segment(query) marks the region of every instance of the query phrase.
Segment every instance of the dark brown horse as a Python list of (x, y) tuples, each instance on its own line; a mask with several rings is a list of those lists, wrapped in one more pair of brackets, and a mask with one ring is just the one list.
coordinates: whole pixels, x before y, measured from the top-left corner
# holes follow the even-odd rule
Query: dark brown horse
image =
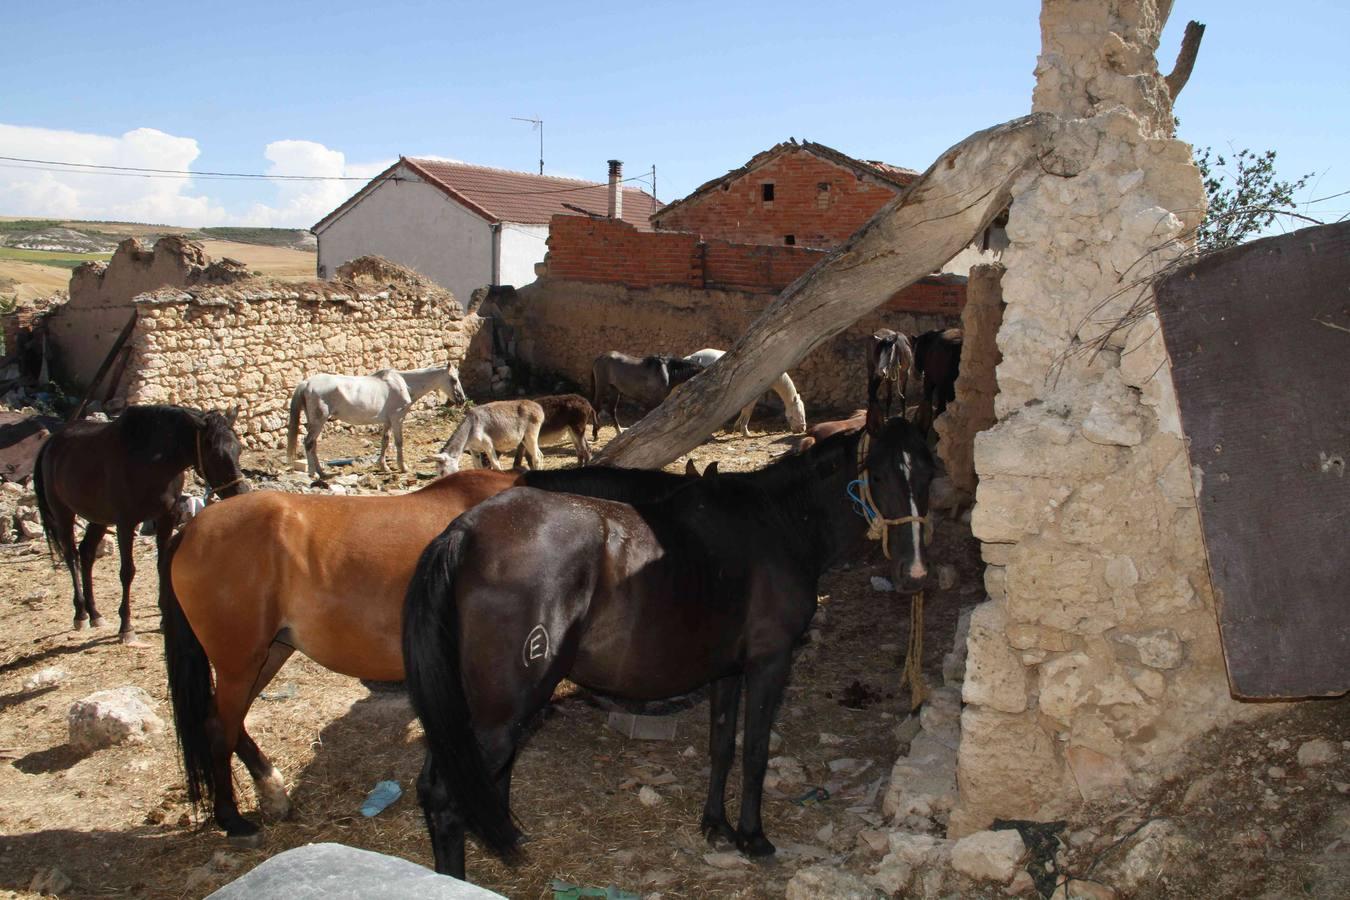
[[(121, 563), (122, 592), (120, 638), (125, 644), (137, 643), (130, 621), (130, 588), (135, 572), (132, 553), (137, 524), (154, 521), (157, 549), (161, 554), (173, 528), (174, 506), (182, 491), (185, 471), (192, 466), (222, 499), (248, 489), (238, 465), (240, 443), (232, 428), (238, 410), (225, 414), (172, 406), (132, 406), (112, 422), (76, 421), (55, 434), (42, 446), (34, 465), (34, 488), (48, 545), (58, 551), (71, 574), (74, 592), (74, 628), (79, 631), (88, 621), (98, 628), (104, 621), (95, 606), (91, 575), (98, 545), (110, 526), (116, 526)], [(76, 515), (87, 521), (85, 536), (76, 548), (74, 532)]]
[[(426, 731), (428, 752), (418, 786), (438, 871), (463, 877), (466, 828), (497, 854), (510, 857), (521, 839), (508, 806), (511, 769), (524, 729), (563, 677), (599, 692), (642, 701), (673, 697), (711, 683), (710, 782), (701, 825), (708, 837), (725, 836), (750, 856), (775, 852), (762, 827), (761, 804), (771, 722), (789, 673), (792, 648), (813, 618), (820, 574), (869, 531), (868, 522), (880, 518), (894, 552), (896, 584), (913, 588), (925, 575), (918, 534), (934, 465), (920, 433), (898, 417), (874, 435), (844, 434), (824, 441), (802, 455), (785, 457), (756, 473), (694, 478), (662, 500), (631, 505), (522, 488), (494, 498), (462, 515), (424, 551), (409, 588), (404, 618), (404, 656), (409, 694)], [(738, 829), (731, 828), (723, 806), (743, 683), (747, 695), (743, 785)], [(855, 508), (852, 486), (866, 507)]]
[[(591, 456), (589, 444), (586, 438), (586, 430), (588, 426), (598, 430), (598, 419), (595, 409), (587, 399), (578, 394), (564, 394), (534, 398), (544, 411), (545, 416), (539, 438), (539, 444), (554, 444), (570, 437), (576, 450), (578, 463), (583, 466), (589, 463)], [(521, 457), (519, 448), (517, 458)]]
[(955, 398), (955, 386), (959, 373), (960, 358), (963, 341), (963, 331), (960, 327), (926, 332), (914, 339), (914, 370), (922, 376), (922, 389), (920, 406), (914, 422), (926, 430), (932, 427), (933, 422)]
[(459, 513), (517, 484), (617, 497), (659, 495), (686, 481), (685, 476), (645, 471), (578, 469), (522, 473), (490, 470), (460, 471), (406, 495), (351, 497), (262, 491), (205, 509), (176, 537), (161, 560), (161, 604), (169, 685), (190, 800), (213, 800), (215, 820), (236, 843), (255, 847), (260, 840), (259, 827), (239, 814), (230, 773), (231, 754), (237, 754), (250, 772), (264, 813), (283, 818), (291, 807), (282, 778), (243, 727), (248, 709), (296, 649), (333, 671), (368, 680), (402, 680), (401, 621), (405, 593), (419, 554)]
[[(623, 428), (617, 417), (618, 407), (621, 398), (647, 408), (658, 406), (673, 389), (701, 372), (704, 366), (679, 357), (664, 355), (637, 357), (615, 351), (608, 351), (594, 359), (592, 371), (592, 404), (597, 413), (608, 413), (617, 431), (622, 432)], [(592, 426), (592, 441), (598, 437), (598, 418)]]

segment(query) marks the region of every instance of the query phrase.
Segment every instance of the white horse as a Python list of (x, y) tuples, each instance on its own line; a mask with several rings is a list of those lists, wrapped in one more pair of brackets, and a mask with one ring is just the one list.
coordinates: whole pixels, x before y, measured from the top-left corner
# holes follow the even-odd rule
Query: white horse
[(290, 404), (286, 463), (292, 464), (296, 458), (299, 420), (302, 407), (306, 416), (305, 446), (308, 473), (312, 476), (325, 477), (318, 460), (317, 441), (325, 424), (330, 418), (357, 425), (383, 425), (378, 463), (381, 469), (387, 472), (386, 454), (391, 430), (393, 434), (399, 471), (406, 472), (403, 449), (403, 420), (414, 403), (432, 390), (439, 390), (456, 403), (464, 402), (466, 398), (454, 363), (402, 372), (384, 368), (369, 376), (346, 376), (323, 373), (302, 380), (294, 391)]
[[(770, 387), (782, 400), (788, 425), (792, 433), (804, 433), (806, 429), (806, 419), (803, 402), (788, 374), (782, 373)], [(696, 363), (706, 368), (723, 356), (726, 351), (710, 348), (705, 348), (685, 357), (686, 360)], [(753, 400), (742, 409), (733, 428), (744, 436), (749, 436), (748, 424), (758, 400)]]
[(496, 451), (511, 452), (522, 446), (528, 457), (531, 469), (538, 469), (539, 436), (545, 417), (543, 407), (531, 400), (511, 400), (492, 402), (477, 406), (467, 412), (464, 419), (443, 447), (441, 452), (434, 455), (438, 469), (438, 475), (447, 475), (458, 471), (461, 454), (467, 451), (474, 457), (480, 453), (485, 455), (492, 469), (502, 469)]

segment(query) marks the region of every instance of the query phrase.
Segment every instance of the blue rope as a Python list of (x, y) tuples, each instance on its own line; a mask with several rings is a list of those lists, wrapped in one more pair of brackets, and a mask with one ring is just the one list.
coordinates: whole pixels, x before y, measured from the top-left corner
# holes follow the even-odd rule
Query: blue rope
[(862, 479), (856, 479), (846, 484), (846, 494), (853, 503), (854, 511), (870, 523), (877, 516), (861, 496)]

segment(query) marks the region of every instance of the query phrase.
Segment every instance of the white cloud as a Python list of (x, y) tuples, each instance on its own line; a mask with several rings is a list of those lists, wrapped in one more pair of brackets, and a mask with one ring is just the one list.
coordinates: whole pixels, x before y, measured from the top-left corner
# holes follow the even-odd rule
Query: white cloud
[[(239, 224), (282, 227), (310, 227), (338, 206), (363, 185), (361, 181), (271, 181), (277, 197), (276, 204), (254, 203), (244, 216), (237, 217)], [(267, 144), (263, 155), (271, 162), (266, 171), (271, 175), (310, 175), (369, 179), (389, 167), (395, 160), (364, 164), (349, 164), (343, 153), (316, 142), (300, 140), (282, 140)]]
[[(0, 215), (102, 219), (194, 226), (227, 224), (306, 228), (319, 220), (362, 186), (362, 181), (246, 181), (256, 199), (241, 212), (232, 212), (222, 200), (207, 193), (222, 182), (203, 179), (129, 177), (78, 171), (56, 171), (5, 161), (0, 163)], [(185, 171), (201, 154), (197, 140), (143, 128), (112, 136), (0, 124), (0, 155), (63, 162)], [(388, 167), (394, 160), (350, 164), (343, 153), (312, 141), (279, 140), (265, 146), (266, 174), (340, 176), (368, 179)], [(235, 196), (240, 185), (231, 184)]]

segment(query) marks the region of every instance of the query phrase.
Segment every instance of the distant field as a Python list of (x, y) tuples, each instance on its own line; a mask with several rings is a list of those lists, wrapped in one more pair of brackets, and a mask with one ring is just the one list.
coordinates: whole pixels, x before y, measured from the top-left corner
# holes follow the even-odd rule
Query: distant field
[(269, 277), (288, 278), (316, 278), (316, 254), (284, 247), (272, 247), (255, 244), (216, 240), (203, 240), (202, 244), (208, 254), (217, 259), (227, 257), (240, 261), (252, 272), (258, 272)]
[(92, 253), (88, 254), (19, 249), (8, 247), (0, 247), (0, 261), (11, 261), (25, 262), (68, 269), (72, 269), (86, 262), (110, 259), (111, 254)]

